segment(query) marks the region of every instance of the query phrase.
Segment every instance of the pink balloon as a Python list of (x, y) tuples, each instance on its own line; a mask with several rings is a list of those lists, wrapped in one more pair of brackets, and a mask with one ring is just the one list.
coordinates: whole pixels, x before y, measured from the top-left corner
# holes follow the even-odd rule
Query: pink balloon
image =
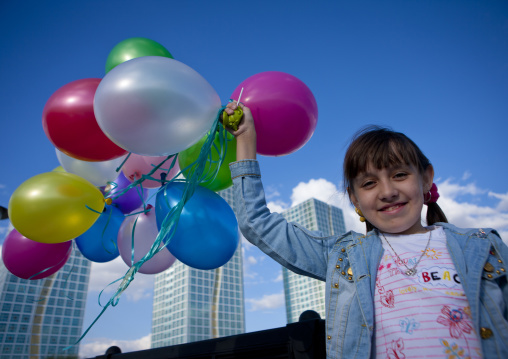
[(313, 134), (317, 124), (318, 110), (316, 101), (311, 91), (301, 80), (287, 73), (272, 71), (260, 73), (250, 77), (241, 83), (231, 95), (231, 99), (237, 100), (242, 88), (244, 88), (240, 101), (250, 108), (253, 114), (257, 135), (257, 153), (268, 156), (278, 156), (285, 155), (295, 152), (306, 144)]
[[(138, 154), (131, 153), (131, 154), (123, 166), (122, 171), (127, 179), (132, 182), (140, 178), (144, 174), (150, 173), (154, 168), (167, 158), (167, 156), (163, 156), (155, 157), (138, 155)], [(173, 168), (168, 172), (169, 168), (173, 162), (174, 158), (172, 157), (165, 162), (160, 168), (150, 176), (154, 178), (161, 179), (161, 174), (163, 173), (167, 174), (166, 179), (168, 180), (174, 177), (180, 170), (177, 159)], [(145, 188), (157, 188), (161, 186), (161, 182), (153, 180), (147, 179), (142, 182), (142, 186)]]
[[(117, 242), (120, 255), (124, 262), (130, 267), (132, 264), (137, 262), (147, 254), (154, 242), (158, 234), (155, 211), (151, 210), (150, 212), (137, 215), (128, 216), (123, 222), (118, 234)], [(165, 248), (146, 261), (140, 268), (138, 272), (146, 274), (154, 274), (159, 273), (167, 269), (175, 262), (176, 258)], [(133, 229), (134, 231), (134, 262), (132, 262), (132, 245)], [(151, 208), (150, 204), (147, 208)]]
[(25, 237), (14, 228), (7, 236), (4, 241), (2, 248), (2, 259), (6, 267), (11, 273), (20, 278), (33, 280), (40, 279), (50, 276), (64, 266), (70, 256), (72, 249), (72, 241), (68, 241), (59, 243), (44, 243), (33, 241)]

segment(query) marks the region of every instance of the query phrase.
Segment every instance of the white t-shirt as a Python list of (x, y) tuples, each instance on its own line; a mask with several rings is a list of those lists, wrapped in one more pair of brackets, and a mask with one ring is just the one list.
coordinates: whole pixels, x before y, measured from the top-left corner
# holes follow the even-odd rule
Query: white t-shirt
[[(410, 235), (380, 235), (385, 251), (377, 272), (375, 300), (375, 328), (376, 357), (398, 358), (481, 358), (481, 348), (478, 337), (473, 328), (469, 304), (446, 246), (446, 237), (442, 227), (429, 227), (430, 232)], [(428, 248), (416, 268), (417, 272), (413, 277), (405, 274), (407, 268), (413, 268), (424, 251), (430, 236)], [(393, 248), (388, 245), (386, 239)]]

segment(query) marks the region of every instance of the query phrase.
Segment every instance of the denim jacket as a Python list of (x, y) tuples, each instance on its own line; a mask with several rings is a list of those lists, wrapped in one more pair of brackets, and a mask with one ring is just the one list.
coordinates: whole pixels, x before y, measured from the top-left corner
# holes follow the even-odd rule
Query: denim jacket
[[(244, 237), (282, 265), (296, 273), (312, 277), (326, 282), (326, 349), (328, 358), (374, 358), (374, 296), (377, 271), (383, 252), (382, 243), (376, 231), (371, 231), (364, 235), (353, 232), (325, 237), (310, 231), (295, 223), (288, 223), (279, 213), (272, 213), (267, 209), (258, 161), (246, 160), (230, 164), (234, 187), (235, 204), (240, 228)], [(445, 229), (448, 248), (470, 305), (474, 328), (481, 341), (484, 358), (508, 358), (508, 295), (507, 274), (508, 248), (502, 241), (496, 231), (489, 229), (461, 229), (446, 223), (437, 223)]]

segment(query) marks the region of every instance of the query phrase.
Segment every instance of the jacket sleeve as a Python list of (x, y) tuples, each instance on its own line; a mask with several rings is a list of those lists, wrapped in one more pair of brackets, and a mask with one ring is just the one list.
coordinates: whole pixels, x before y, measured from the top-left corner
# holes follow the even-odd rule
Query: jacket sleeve
[[(508, 247), (506, 243), (502, 239), (497, 231), (494, 230), (489, 233), (489, 237), (492, 244), (494, 248), (498, 253), (499, 258), (501, 261), (501, 267), (504, 273), (508, 270)], [(504, 303), (505, 305), (504, 316), (508, 321), (508, 276), (505, 274), (505, 279), (500, 282), (500, 287), (503, 294)]]
[(230, 167), (234, 185), (235, 208), (240, 229), (245, 238), (283, 266), (296, 273), (309, 276), (324, 281), (326, 277), (328, 252), (331, 251), (338, 236), (322, 237), (320, 233), (309, 231), (295, 223), (288, 223), (280, 213), (271, 213), (266, 204), (265, 195), (261, 180), (261, 176), (258, 162), (254, 160), (246, 160), (231, 163)]

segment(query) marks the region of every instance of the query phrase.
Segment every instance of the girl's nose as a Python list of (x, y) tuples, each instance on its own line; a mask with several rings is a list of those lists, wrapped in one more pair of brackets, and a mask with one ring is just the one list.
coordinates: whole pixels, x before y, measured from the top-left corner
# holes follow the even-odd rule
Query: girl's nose
[(379, 195), (381, 200), (392, 200), (398, 196), (398, 191), (396, 187), (389, 181), (383, 181), (380, 187), (380, 191)]

